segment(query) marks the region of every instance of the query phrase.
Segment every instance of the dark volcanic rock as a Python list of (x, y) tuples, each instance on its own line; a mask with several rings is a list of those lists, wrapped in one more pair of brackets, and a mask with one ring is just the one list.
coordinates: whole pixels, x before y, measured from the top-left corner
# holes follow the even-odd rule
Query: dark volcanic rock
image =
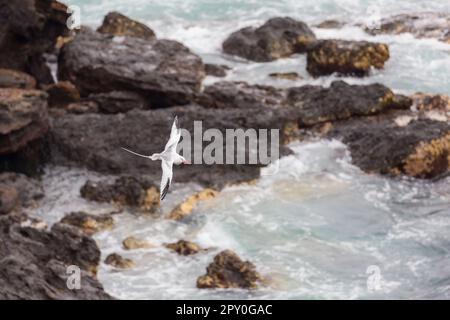
[[(248, 110), (236, 109), (207, 109), (193, 105), (181, 107), (145, 111), (139, 110), (133, 110), (125, 114), (109, 115), (86, 114), (82, 115), (67, 115), (55, 121), (51, 137), (52, 145), (67, 159), (94, 170), (104, 172), (137, 175), (147, 174), (151, 180), (159, 183), (161, 171), (160, 163), (137, 157), (130, 154), (120, 148), (124, 147), (146, 155), (161, 151), (164, 147), (175, 115), (179, 116), (180, 126), (191, 133), (191, 143), (194, 136), (194, 121), (202, 120), (203, 131), (212, 128), (219, 129), (224, 133), (226, 129), (265, 129), (278, 128), (283, 124), (270, 109), (263, 113), (254, 108)], [(251, 180), (259, 177), (259, 165), (218, 165), (195, 164), (184, 166), (174, 166), (176, 182), (197, 182), (206, 186), (216, 186), (220, 188), (227, 184)], [(68, 163), (63, 159), (59, 159), (56, 163)], [(191, 152), (197, 151), (203, 152), (197, 148), (192, 148)], [(210, 143), (204, 142), (204, 146)]]
[(109, 214), (94, 215), (83, 212), (72, 212), (64, 217), (60, 222), (67, 224), (80, 228), (85, 234), (92, 235), (98, 232), (111, 229), (114, 227), (114, 221), (113, 217)]
[(0, 215), (7, 214), (13, 210), (16, 206), (18, 202), (18, 194), (17, 190), (13, 187), (0, 183)]
[(49, 68), (45, 64), (42, 54), (53, 49), (58, 36), (66, 34), (68, 31), (66, 24), (68, 14), (66, 13), (67, 7), (59, 2), (51, 0), (28, 0), (24, 1), (12, 0), (0, 0), (0, 68), (9, 68), (23, 71), (30, 74), (41, 83), (52, 83), (53, 81)]
[(71, 83), (67, 81), (62, 81), (55, 84), (52, 84), (45, 89), (49, 96), (48, 101), (49, 107), (58, 108), (63, 108), (72, 103), (80, 101), (80, 95), (76, 87)]
[(365, 30), (372, 35), (383, 34), (393, 34), (410, 33), (419, 38), (435, 38), (445, 42), (450, 43), (450, 14), (446, 13), (426, 12), (413, 14), (401, 14), (382, 19), (375, 27), (366, 27)]
[(31, 76), (25, 73), (16, 70), (4, 69), (0, 69), (0, 88), (7, 88), (30, 89), (35, 89), (36, 85), (36, 80)]
[(231, 34), (224, 42), (222, 46), (225, 53), (242, 57), (251, 60), (259, 62), (266, 62), (289, 56), (295, 53), (300, 53), (305, 52), (309, 45), (315, 41), (315, 35), (305, 23), (287, 17), (281, 18), (269, 19), (265, 24), (258, 28), (248, 27), (237, 31)]
[(197, 100), (199, 104), (207, 108), (230, 109), (236, 108), (241, 109), (273, 107), (279, 106), (285, 98), (285, 91), (274, 87), (261, 85), (250, 85), (245, 82), (235, 82), (221, 81), (205, 87), (204, 91), (199, 96)]
[(227, 72), (231, 68), (225, 65), (209, 64), (205, 64), (205, 69), (206, 75), (217, 77), (225, 77), (227, 73)]
[(110, 34), (116, 36), (130, 36), (144, 39), (149, 40), (156, 38), (155, 33), (150, 28), (145, 25), (141, 23), (131, 19), (117, 12), (109, 12), (105, 17), (103, 23), (97, 30), (98, 32), (103, 33)]
[[(0, 216), (0, 237), (1, 241), (0, 260), (0, 299), (112, 299), (109, 295), (104, 292), (102, 286), (94, 276), (100, 259), (100, 252), (94, 240), (84, 235), (77, 229), (66, 225), (58, 224), (54, 225), (51, 231), (40, 230), (30, 227), (21, 227), (21, 222), (27, 217), (13, 216)], [(78, 266), (81, 271), (81, 288), (77, 290), (70, 290), (67, 285), (69, 275), (66, 268), (72, 265)]]
[(252, 289), (257, 287), (258, 283), (262, 278), (252, 263), (248, 261), (243, 261), (233, 252), (229, 250), (225, 250), (216, 255), (213, 262), (207, 268), (207, 274), (198, 278), (197, 283), (197, 288), (237, 288)]
[(7, 89), (0, 89), (0, 119), (2, 119), (0, 126), (0, 155), (5, 154), (13, 153), (24, 147), (28, 143), (41, 137), (45, 134), (48, 129), (47, 104), (47, 97), (44, 92), (35, 90)]
[(134, 267), (135, 264), (134, 264), (133, 260), (125, 258), (116, 253), (111, 253), (113, 254), (108, 255), (105, 260), (104, 263), (112, 266), (119, 269), (128, 269)]
[(114, 91), (112, 92), (96, 94), (91, 94), (88, 99), (96, 103), (98, 107), (98, 111), (102, 113), (110, 113), (112, 114), (125, 112), (129, 111), (133, 109), (143, 109), (147, 108), (147, 103), (146, 99), (139, 94), (134, 92), (120, 91)]
[(38, 201), (44, 197), (44, 190), (41, 184), (38, 180), (32, 179), (22, 174), (10, 172), (6, 172), (4, 173), (0, 173), (0, 183), (8, 186), (13, 188), (17, 191), (18, 197), (18, 204), (24, 207), (31, 207), (35, 206), (37, 201)]
[(329, 133), (329, 137), (337, 137), (342, 139), (350, 149), (353, 163), (365, 171), (386, 174), (405, 174), (412, 177), (421, 178), (431, 178), (436, 177), (447, 172), (450, 165), (450, 125), (446, 122), (434, 121), (427, 119), (412, 121), (404, 126), (400, 126), (390, 119), (386, 119), (382, 121), (352, 121), (332, 129)]
[(411, 99), (407, 99), (396, 95), (388, 88), (380, 84), (362, 85), (350, 85), (343, 81), (333, 81), (329, 88), (324, 88), (320, 86), (313, 86), (309, 85), (300, 87), (296, 87), (288, 89), (287, 101), (290, 106), (294, 108), (298, 121), (301, 126), (308, 126), (324, 122), (348, 119), (354, 117), (366, 116), (379, 113), (393, 109), (408, 109), (412, 103)]
[(29, 174), (36, 174), (40, 169), (48, 158), (48, 154), (44, 138), (49, 126), (47, 112), (47, 96), (45, 92), (34, 90), (10, 89), (0, 89), (0, 171), (17, 171)]
[(202, 250), (198, 245), (192, 242), (183, 240), (179, 240), (178, 242), (174, 243), (167, 244), (165, 245), (167, 248), (172, 250), (179, 254), (184, 256), (196, 254)]
[(58, 77), (62, 80), (68, 80), (75, 84), (83, 96), (93, 93), (99, 93), (115, 91), (131, 91), (139, 93), (147, 100), (152, 108), (187, 104), (198, 91), (205, 75), (204, 66), (201, 59), (187, 48), (178, 42), (169, 40), (144, 40), (132, 37), (126, 37), (118, 39), (88, 30), (84, 30), (62, 48), (59, 58)]
[(343, 75), (365, 76), (369, 74), (371, 68), (382, 69), (385, 63), (389, 58), (389, 49), (387, 45), (382, 43), (373, 43), (365, 41), (328, 40), (327, 40), (322, 40), (316, 42), (309, 50), (307, 56), (307, 69), (310, 74), (314, 76), (318, 76), (327, 75), (335, 73)]
[(144, 179), (139, 179), (132, 177), (120, 177), (112, 183), (87, 181), (80, 191), (82, 197), (92, 201), (113, 203), (141, 208), (147, 211), (155, 211), (158, 206), (159, 208), (159, 188), (154, 184), (148, 180)]

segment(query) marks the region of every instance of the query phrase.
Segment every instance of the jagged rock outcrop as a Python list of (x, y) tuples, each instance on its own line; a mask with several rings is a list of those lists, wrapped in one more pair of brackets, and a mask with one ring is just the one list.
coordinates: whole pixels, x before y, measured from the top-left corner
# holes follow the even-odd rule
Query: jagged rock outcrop
[(388, 45), (381, 43), (375, 43), (364, 41), (332, 40), (321, 40), (314, 43), (308, 51), (307, 56), (307, 71), (312, 75), (316, 77), (335, 73), (342, 75), (365, 76), (369, 74), (371, 68), (382, 69), (385, 63), (390, 57)]
[(187, 104), (200, 89), (201, 82), (205, 75), (204, 66), (201, 59), (180, 43), (170, 40), (145, 40), (133, 37), (124, 37), (118, 40), (110, 36), (98, 33), (85, 29), (77, 34), (72, 41), (63, 46), (59, 58), (58, 76), (60, 80), (66, 80), (72, 82), (79, 90), (83, 97), (93, 93), (102, 93), (114, 91), (132, 91), (140, 94), (148, 101), (151, 108), (155, 108)]
[(248, 27), (239, 30), (231, 34), (223, 43), (222, 48), (225, 53), (238, 56), (250, 60), (260, 62), (266, 62), (289, 56), (295, 53), (301, 53), (306, 51), (307, 49), (316, 39), (314, 34), (306, 24), (288, 17), (277, 17), (269, 20), (264, 24), (258, 28)]
[(213, 262), (208, 266), (206, 275), (200, 276), (197, 281), (197, 288), (235, 288), (252, 289), (257, 288), (258, 282), (262, 280), (261, 275), (256, 271), (256, 267), (249, 261), (242, 261), (237, 255), (237, 254), (229, 250), (225, 250), (216, 255)]
[(165, 247), (171, 250), (172, 250), (180, 255), (186, 256), (196, 254), (203, 250), (203, 249), (200, 248), (200, 246), (192, 242), (184, 240), (179, 240), (178, 242), (166, 244)]
[(43, 53), (50, 51), (54, 48), (57, 37), (68, 33), (66, 22), (68, 18), (67, 7), (58, 1), (50, 0), (0, 0), (0, 68), (8, 68), (23, 71), (33, 76), (39, 83), (44, 84), (52, 83), (53, 81), (51, 73), (43, 57)]
[(434, 178), (447, 173), (450, 166), (450, 123), (425, 119), (414, 120), (400, 126), (392, 119), (388, 118), (380, 120), (351, 121), (331, 129), (328, 136), (340, 138), (348, 146), (351, 153), (352, 162), (366, 172), (397, 175), (401, 174), (417, 178)]
[(0, 88), (6, 88), (29, 89), (36, 89), (36, 80), (31, 76), (25, 73), (16, 70), (6, 69), (0, 69)]
[(109, 12), (105, 17), (101, 26), (96, 30), (101, 33), (110, 34), (116, 36), (130, 36), (139, 38), (149, 40), (156, 38), (155, 32), (144, 24), (137, 21), (133, 20), (122, 14), (118, 12)]
[(60, 222), (66, 224), (71, 225), (80, 229), (87, 235), (92, 235), (98, 232), (112, 229), (114, 226), (114, 221), (113, 217), (109, 214), (103, 214), (97, 215), (89, 214), (85, 212), (72, 212), (64, 217)]
[(112, 203), (139, 208), (145, 211), (154, 212), (159, 206), (159, 188), (150, 180), (137, 178), (129, 176), (124, 176), (117, 179), (112, 183), (104, 182), (106, 181), (95, 182), (88, 180), (80, 190), (80, 193), (83, 198), (93, 201)]
[[(50, 231), (43, 230), (29, 226), (21, 226), (27, 219), (25, 215), (9, 215), (0, 217), (0, 238), (1, 242), (0, 259), (0, 299), (111, 299), (112, 297), (105, 293), (102, 286), (95, 277), (100, 258), (100, 252), (94, 240), (84, 235), (79, 229), (63, 224), (55, 224)], [(68, 271), (68, 266), (76, 266), (80, 268), (80, 289), (69, 289), (68, 282), (71, 275)]]
[(401, 14), (381, 19), (381, 21), (375, 25), (371, 26), (366, 26), (365, 30), (372, 35), (385, 34), (393, 34), (410, 33), (419, 38), (435, 38), (446, 43), (450, 43), (450, 14), (443, 12), (421, 12), (423, 13), (411, 14)]

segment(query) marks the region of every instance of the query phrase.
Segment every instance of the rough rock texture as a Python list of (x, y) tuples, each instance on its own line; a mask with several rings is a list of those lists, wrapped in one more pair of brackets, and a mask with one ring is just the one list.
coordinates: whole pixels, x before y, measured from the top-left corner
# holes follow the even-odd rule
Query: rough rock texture
[(44, 92), (35, 90), (9, 89), (0, 89), (0, 119), (2, 119), (0, 126), (0, 155), (4, 154), (13, 153), (24, 147), (28, 143), (41, 137), (45, 134), (48, 129), (47, 104), (47, 97)]
[(385, 119), (381, 121), (352, 121), (334, 128), (329, 132), (329, 136), (341, 138), (349, 147), (352, 158), (352, 162), (363, 170), (370, 173), (395, 174), (403, 174), (417, 178), (434, 178), (446, 173), (450, 165), (450, 125), (446, 122), (435, 121), (427, 119), (414, 120), (400, 127), (393, 119)]
[(16, 70), (6, 69), (0, 69), (0, 88), (6, 88), (29, 89), (35, 89), (36, 85), (36, 80), (31, 76), (25, 73)]
[(411, 96), (413, 103), (413, 109), (419, 111), (419, 117), (427, 118), (436, 120), (441, 121), (450, 121), (450, 97), (443, 95), (437, 95), (421, 93), (417, 93)]
[[(0, 260), (0, 299), (112, 299), (109, 295), (104, 292), (102, 286), (94, 276), (100, 259), (100, 252), (94, 240), (82, 234), (78, 229), (62, 224), (55, 224), (50, 231), (42, 230), (31, 227), (22, 227), (20, 223), (27, 219), (22, 216), (0, 216), (0, 237), (1, 241)], [(71, 265), (78, 266), (81, 270), (81, 290), (68, 290), (67, 282), (69, 275), (66, 268)]]
[(235, 82), (221, 81), (205, 87), (202, 93), (197, 99), (198, 103), (203, 106), (209, 108), (230, 109), (234, 108), (243, 109), (256, 108), (275, 107), (283, 103), (286, 94), (284, 90), (269, 86), (259, 85), (250, 85), (245, 82)]
[(192, 212), (199, 202), (211, 199), (217, 196), (218, 192), (214, 190), (207, 188), (189, 197), (175, 208), (171, 212), (168, 216), (168, 219), (181, 220), (192, 213)]
[(44, 197), (44, 190), (41, 184), (38, 180), (32, 179), (22, 174), (9, 172), (0, 173), (0, 184), (7, 186), (16, 190), (18, 197), (18, 205), (24, 207), (35, 207), (38, 201)]
[(311, 43), (315, 41), (315, 35), (305, 23), (286, 17), (283, 18), (279, 17), (268, 20), (265, 24), (258, 28), (249, 27), (241, 29), (231, 34), (224, 42), (222, 46), (225, 53), (242, 57), (251, 60), (259, 62), (266, 62), (289, 56), (295, 53), (305, 52)]
[(64, 217), (60, 222), (71, 225), (81, 229), (84, 233), (88, 235), (92, 235), (98, 232), (112, 229), (114, 226), (114, 221), (113, 217), (109, 214), (94, 215), (83, 212), (72, 212)]
[(148, 104), (145, 98), (139, 94), (134, 92), (122, 91), (114, 91), (112, 92), (96, 94), (91, 94), (88, 99), (96, 103), (99, 112), (104, 113), (108, 113), (113, 114), (126, 112), (133, 109), (144, 109), (148, 107)]
[(224, 77), (227, 75), (227, 71), (231, 68), (225, 65), (209, 64), (205, 64), (205, 69), (206, 75), (210, 76), (219, 77)]
[(288, 80), (292, 80), (293, 81), (302, 79), (302, 77), (296, 72), (278, 72), (276, 73), (271, 73), (270, 72), (269, 77), (276, 79)]
[(117, 253), (113, 253), (109, 255), (105, 259), (104, 263), (112, 266), (119, 269), (129, 269), (135, 266), (135, 264), (132, 259), (124, 258)]
[(393, 34), (410, 33), (419, 38), (435, 38), (445, 42), (450, 43), (450, 14), (447, 13), (427, 12), (412, 14), (401, 14), (382, 19), (376, 26), (366, 27), (365, 30), (369, 33), (374, 35), (381, 34)]
[(317, 42), (309, 49), (307, 56), (307, 70), (311, 75), (316, 76), (329, 75), (335, 73), (342, 75), (364, 76), (368, 75), (372, 67), (379, 69), (383, 69), (385, 62), (390, 58), (388, 45), (381, 43), (373, 43), (365, 41), (329, 40), (322, 40)]
[[(109, 115), (86, 114), (82, 115), (67, 115), (55, 121), (51, 138), (52, 144), (63, 157), (59, 159), (55, 159), (56, 163), (66, 163), (70, 160), (94, 170), (103, 172), (128, 174), (141, 176), (144, 172), (153, 181), (159, 183), (161, 176), (160, 163), (137, 157), (121, 149), (121, 146), (143, 154), (150, 154), (161, 151), (164, 147), (175, 115), (178, 115), (180, 126), (191, 132), (191, 142), (194, 137), (194, 121), (202, 120), (203, 131), (209, 128), (216, 128), (220, 130), (239, 128), (277, 128), (281, 123), (269, 113), (255, 114), (255, 110), (225, 110), (207, 109), (191, 105), (180, 107), (145, 111), (139, 110), (133, 110), (125, 114)], [(216, 186), (220, 188), (227, 184), (256, 179), (259, 175), (259, 165), (197, 165), (192, 161), (194, 165), (174, 166), (174, 176), (177, 182), (197, 182), (206, 186)], [(192, 143), (192, 153), (197, 150)]]
[(249, 261), (243, 261), (233, 252), (229, 250), (225, 250), (216, 255), (213, 262), (208, 266), (206, 275), (200, 276), (197, 281), (197, 288), (237, 288), (252, 289), (257, 287), (258, 283), (263, 278), (256, 270), (255, 266)]
[(153, 108), (187, 104), (198, 91), (205, 75), (204, 66), (201, 59), (187, 48), (178, 42), (169, 40), (144, 40), (132, 37), (126, 37), (118, 39), (88, 30), (84, 30), (62, 48), (59, 58), (58, 78), (64, 80), (68, 80), (75, 84), (83, 96), (93, 93), (98, 93), (114, 91), (131, 91), (139, 93), (145, 97)]
[(47, 96), (45, 92), (34, 90), (13, 89), (0, 89), (0, 171), (14, 171), (23, 172), (29, 174), (36, 174), (40, 169), (48, 158), (48, 154), (44, 137), (49, 128), (47, 110)]
[(82, 197), (92, 201), (114, 203), (139, 208), (145, 211), (154, 212), (159, 206), (159, 188), (152, 182), (150, 180), (132, 177), (124, 176), (117, 179), (112, 183), (104, 182), (95, 182), (88, 180), (80, 190), (80, 193)]
[(182, 240), (177, 241), (179, 242), (167, 244), (165, 245), (167, 248), (172, 250), (181, 255), (186, 256), (196, 254), (202, 250), (198, 245), (192, 242)]
[(156, 247), (152, 244), (144, 240), (139, 239), (133, 236), (130, 236), (123, 240), (122, 243), (124, 249), (127, 250), (144, 249), (153, 248)]
[(13, 187), (4, 184), (0, 182), (0, 215), (7, 214), (11, 212), (17, 205), (19, 201), (18, 198), (18, 194), (17, 190)]
[(55, 84), (50, 85), (45, 89), (48, 94), (48, 103), (49, 107), (58, 108), (63, 108), (72, 103), (79, 101), (81, 97), (76, 87), (71, 83), (67, 81), (62, 81)]
[(289, 105), (294, 108), (298, 121), (301, 126), (308, 126), (324, 122), (348, 119), (354, 117), (366, 116), (379, 113), (393, 109), (408, 109), (412, 103), (411, 99), (402, 96), (396, 95), (388, 88), (380, 84), (362, 85), (350, 85), (343, 81), (333, 81), (329, 88), (308, 85), (300, 87), (296, 87), (288, 89), (287, 100)]
[(8, 68), (23, 71), (31, 75), (41, 83), (52, 83), (53, 81), (49, 68), (45, 64), (42, 54), (50, 50), (54, 47), (57, 37), (68, 32), (66, 25), (68, 14), (66, 13), (67, 7), (59, 2), (51, 0), (0, 0), (0, 68)]
[(105, 17), (101, 26), (97, 30), (98, 32), (103, 33), (110, 34), (116, 36), (130, 36), (139, 38), (149, 40), (156, 38), (155, 33), (150, 28), (145, 25), (141, 23), (131, 19), (117, 12), (109, 12)]

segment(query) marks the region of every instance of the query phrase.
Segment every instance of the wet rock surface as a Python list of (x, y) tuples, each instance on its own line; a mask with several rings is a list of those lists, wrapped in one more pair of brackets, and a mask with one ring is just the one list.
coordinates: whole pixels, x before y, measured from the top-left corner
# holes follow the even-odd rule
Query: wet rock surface
[(207, 188), (198, 193), (195, 194), (189, 197), (184, 201), (172, 210), (170, 214), (168, 215), (168, 219), (177, 220), (181, 220), (192, 213), (192, 212), (198, 204), (199, 202), (209, 200), (214, 198), (217, 196), (218, 192), (212, 189)]
[(113, 217), (109, 214), (94, 215), (84, 212), (72, 212), (64, 217), (61, 221), (61, 223), (68, 224), (81, 229), (84, 233), (88, 235), (92, 235), (98, 232), (112, 229), (114, 226), (114, 221)]
[(133, 236), (130, 236), (128, 237), (122, 241), (122, 245), (125, 250), (148, 249), (154, 247), (154, 245), (144, 240), (140, 239), (137, 238)]
[(2, 22), (0, 28), (0, 68), (8, 68), (23, 71), (31, 75), (40, 83), (48, 84), (53, 82), (50, 71), (43, 58), (43, 53), (53, 49), (56, 42), (56, 38), (67, 33), (66, 21), (68, 20), (67, 7), (59, 2), (51, 0), (37, 0), (35, 1), (1, 1), (0, 12), (0, 21)]
[(54, 108), (63, 108), (72, 103), (78, 102), (81, 98), (79, 93), (76, 87), (71, 83), (67, 81), (62, 81), (55, 84), (49, 85), (46, 89), (48, 96), (48, 103), (49, 107)]
[(13, 153), (24, 147), (28, 143), (41, 137), (47, 132), (48, 128), (47, 103), (47, 97), (44, 92), (36, 90), (8, 89), (0, 89), (0, 117), (2, 120), (0, 124), (0, 155), (3, 154)]
[(105, 17), (101, 26), (96, 30), (101, 33), (110, 34), (116, 36), (130, 36), (139, 38), (149, 40), (156, 38), (155, 34), (152, 29), (141, 23), (137, 21), (133, 20), (118, 12), (109, 12)]
[(276, 79), (289, 80), (293, 81), (302, 79), (302, 77), (296, 72), (285, 72), (281, 73), (273, 73), (269, 74), (269, 77)]
[(126, 258), (123, 257), (116, 253), (112, 253), (106, 257), (104, 263), (112, 266), (119, 269), (129, 269), (134, 267), (135, 265), (134, 261), (130, 259)]
[(144, 109), (148, 108), (148, 104), (146, 100), (143, 96), (139, 94), (134, 92), (124, 91), (114, 91), (112, 92), (95, 94), (91, 94), (88, 99), (96, 104), (99, 112), (112, 114), (121, 113), (129, 111), (133, 109)]
[(222, 46), (224, 52), (231, 55), (235, 55), (250, 60), (260, 62), (266, 62), (289, 56), (295, 53), (305, 52), (311, 43), (315, 41), (315, 35), (305, 23), (286, 17), (271, 18), (263, 25), (257, 28), (249, 27), (241, 29), (231, 34), (224, 42)]
[(335, 73), (342, 75), (365, 76), (369, 74), (371, 68), (382, 69), (385, 63), (390, 57), (388, 45), (381, 43), (375, 43), (364, 41), (330, 40), (322, 40), (315, 42), (308, 51), (307, 56), (307, 71), (315, 77), (325, 75), (329, 75)]
[(18, 201), (18, 194), (17, 190), (13, 187), (0, 183), (0, 215), (7, 214), (11, 212), (17, 205)]
[[(100, 259), (100, 252), (94, 240), (82, 234), (78, 229), (62, 224), (55, 224), (50, 231), (42, 230), (31, 227), (22, 227), (20, 223), (26, 220), (26, 216), (0, 216), (0, 237), (2, 245), (0, 252), (0, 298), (5, 299), (112, 299), (109, 295), (105, 293), (102, 286), (94, 276)], [(67, 267), (73, 265), (78, 266), (81, 271), (81, 288), (77, 290), (70, 290), (67, 285), (68, 278)]]
[(211, 64), (205, 64), (205, 69), (206, 75), (210, 76), (219, 77), (224, 77), (227, 75), (227, 71), (231, 69), (231, 68), (225, 65)]
[(200, 246), (192, 242), (184, 240), (179, 240), (178, 242), (166, 244), (165, 247), (171, 250), (172, 250), (180, 255), (186, 256), (196, 254), (201, 251), (204, 250), (200, 248)]
[(80, 193), (83, 198), (93, 201), (111, 203), (139, 208), (145, 211), (154, 212), (159, 206), (159, 188), (154, 183), (149, 180), (127, 176), (123, 176), (111, 183), (102, 181), (99, 182), (87, 181), (84, 186), (80, 189)]
[(414, 14), (401, 14), (382, 19), (376, 26), (376, 28), (372, 27), (366, 27), (365, 30), (372, 35), (383, 34), (395, 34), (410, 33), (419, 38), (434, 38), (447, 43), (450, 43), (450, 14), (446, 13), (426, 12)]
[(93, 93), (101, 93), (115, 91), (131, 91), (139, 93), (145, 97), (153, 108), (187, 104), (200, 88), (201, 82), (205, 75), (204, 66), (201, 59), (187, 48), (178, 42), (169, 40), (147, 40), (131, 37), (124, 37), (118, 40), (110, 36), (88, 30), (84, 30), (60, 50), (58, 74), (59, 79), (70, 81), (75, 84), (83, 96)]
[(36, 89), (36, 80), (31, 76), (25, 73), (16, 70), (6, 69), (0, 69), (0, 88), (6, 88), (29, 89)]
[(44, 189), (39, 181), (28, 177), (22, 174), (10, 172), (0, 173), (0, 184), (16, 190), (17, 195), (18, 199), (17, 204), (22, 207), (35, 207), (39, 201), (44, 197)]
[(256, 271), (256, 267), (249, 261), (243, 261), (233, 252), (229, 250), (225, 250), (216, 255), (213, 262), (208, 266), (206, 275), (200, 276), (197, 281), (197, 288), (234, 288), (253, 289), (258, 286), (258, 282), (262, 280), (261, 275)]
[(450, 165), (450, 125), (446, 122), (435, 121), (427, 119), (414, 120), (401, 127), (391, 119), (385, 119), (380, 121), (353, 121), (334, 128), (329, 132), (328, 136), (341, 138), (348, 146), (352, 157), (352, 162), (366, 172), (397, 175), (402, 174), (417, 178), (434, 178), (446, 173)]

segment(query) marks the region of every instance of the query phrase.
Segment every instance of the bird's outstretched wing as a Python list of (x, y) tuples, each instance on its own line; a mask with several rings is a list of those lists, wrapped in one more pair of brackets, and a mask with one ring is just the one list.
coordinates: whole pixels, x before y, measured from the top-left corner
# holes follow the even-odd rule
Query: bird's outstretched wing
[(173, 162), (171, 160), (170, 162), (163, 159), (161, 164), (162, 168), (162, 177), (160, 187), (160, 200), (162, 201), (165, 197), (168, 191), (172, 181), (173, 172), (172, 171)]
[(168, 142), (167, 142), (165, 147), (164, 152), (169, 151), (175, 151), (181, 137), (181, 131), (179, 127), (178, 126), (178, 120), (177, 116), (176, 116), (173, 123), (170, 136)]

